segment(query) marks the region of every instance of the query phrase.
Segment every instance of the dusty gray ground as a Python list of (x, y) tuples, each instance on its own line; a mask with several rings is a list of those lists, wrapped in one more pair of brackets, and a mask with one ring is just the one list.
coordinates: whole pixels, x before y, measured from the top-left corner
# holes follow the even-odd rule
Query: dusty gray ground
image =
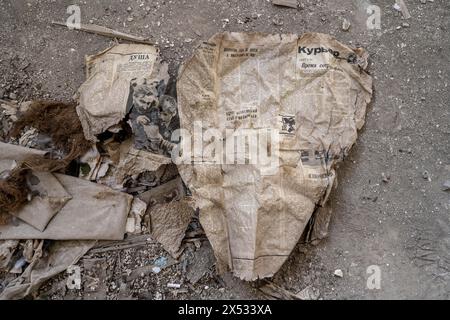
[[(0, 0), (0, 95), (29, 99), (39, 97), (68, 100), (84, 80), (84, 55), (96, 53), (112, 44), (111, 40), (101, 37), (50, 26), (51, 20), (66, 21), (66, 7), (71, 4), (81, 5), (83, 23), (92, 22), (122, 31), (149, 37), (160, 44), (163, 56), (170, 61), (172, 74), (199, 42), (220, 31), (257, 31), (274, 33), (315, 31), (332, 34), (343, 42), (366, 47), (371, 54), (371, 72), (374, 76), (375, 98), (367, 116), (367, 122), (351, 155), (338, 172), (339, 184), (330, 201), (333, 212), (329, 238), (316, 247), (306, 248), (299, 246), (273, 280), (281, 286), (296, 292), (310, 285), (319, 290), (321, 299), (450, 298), (450, 193), (442, 190), (443, 181), (450, 179), (450, 108), (449, 104), (450, 48), (449, 24), (450, 18), (450, 2), (446, 0), (423, 1), (406, 0), (412, 17), (408, 22), (409, 27), (398, 28), (404, 21), (392, 7), (394, 1), (302, 0), (302, 10), (275, 7), (269, 1), (257, 0), (111, 1)], [(213, 277), (208, 277), (182, 294), (181, 298), (259, 298), (259, 294), (252, 286), (228, 277), (223, 282)], [(132, 298), (161, 298), (176, 298), (166, 287), (167, 282), (181, 281), (182, 277), (175, 267), (158, 275), (147, 276), (134, 283)], [(144, 248), (111, 255), (119, 262), (136, 266), (165, 254), (161, 249)], [(367, 31), (365, 6), (370, 3), (379, 5), (382, 11), (381, 30)], [(366, 268), (377, 264), (382, 270), (381, 290), (368, 290)], [(109, 266), (108, 287), (111, 293), (121, 291), (117, 286), (114, 266)], [(344, 16), (352, 22), (350, 32), (341, 31), (341, 20)], [(67, 292), (65, 298), (83, 297), (83, 292)], [(339, 268), (343, 270), (344, 278), (333, 277), (333, 271)], [(391, 177), (388, 183), (382, 182), (382, 172)], [(423, 171), (428, 171), (431, 181), (423, 178)], [(282, 27), (273, 23), (274, 19), (282, 22)], [(56, 287), (57, 297), (64, 295)], [(109, 294), (109, 298), (121, 297)]]

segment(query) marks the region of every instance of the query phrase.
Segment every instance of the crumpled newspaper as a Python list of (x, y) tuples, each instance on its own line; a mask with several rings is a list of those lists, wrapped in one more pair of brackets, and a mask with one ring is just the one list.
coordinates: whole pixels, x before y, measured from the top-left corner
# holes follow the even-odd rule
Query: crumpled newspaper
[(158, 48), (150, 45), (134, 44), (118, 44), (86, 59), (87, 79), (79, 88), (77, 96), (79, 103), (77, 110), (83, 129), (85, 138), (90, 141), (98, 141), (96, 136), (107, 131), (116, 132), (122, 129), (117, 125), (123, 120), (127, 120), (133, 132), (135, 149), (168, 156), (171, 146), (170, 139), (172, 132), (179, 128), (179, 123), (176, 100), (172, 97), (165, 94), (169, 80), (168, 64), (161, 61)]
[(290, 254), (307, 226), (314, 228), (313, 213), (325, 203), (336, 178), (335, 167), (348, 153), (357, 138), (357, 132), (364, 126), (366, 107), (372, 98), (372, 77), (365, 71), (368, 65), (368, 54), (361, 48), (349, 48), (328, 35), (316, 33), (271, 35), (258, 33), (223, 33), (214, 36), (198, 48), (192, 58), (182, 65), (177, 85), (181, 128), (184, 133), (176, 159), (181, 176), (191, 191), (201, 212), (200, 219), (214, 250), (220, 271), (231, 269), (237, 277), (247, 280), (270, 277), (279, 270)]

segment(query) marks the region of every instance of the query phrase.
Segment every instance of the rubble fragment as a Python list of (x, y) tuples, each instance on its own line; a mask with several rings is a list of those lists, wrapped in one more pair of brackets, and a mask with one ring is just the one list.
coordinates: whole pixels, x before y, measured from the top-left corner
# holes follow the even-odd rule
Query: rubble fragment
[(214, 255), (211, 245), (206, 241), (194, 254), (192, 261), (192, 263), (188, 266), (186, 276), (191, 284), (195, 284), (199, 282), (215, 264)]
[(107, 297), (107, 273), (106, 275), (107, 263), (106, 258), (94, 258), (90, 259), (84, 258), (83, 261), (84, 276), (83, 279), (83, 286), (86, 292), (86, 295), (89, 300), (105, 300)]
[(190, 202), (186, 200), (182, 200), (178, 201), (174, 201), (166, 204), (157, 204), (149, 208), (149, 212), (151, 217), (151, 234), (154, 239), (161, 243), (165, 250), (169, 252), (174, 258), (178, 258), (181, 255), (183, 248), (180, 248), (188, 226), (191, 220), (194, 215), (194, 211), (191, 206)]
[(298, 4), (297, 0), (272, 0), (272, 4), (279, 6), (283, 6), (293, 8), (297, 8), (298, 6)]
[(56, 241), (52, 243), (44, 255), (43, 248), (43, 241), (41, 241), (39, 246), (35, 252), (34, 256), (31, 262), (20, 276), (10, 282), (0, 294), (0, 300), (12, 300), (21, 299), (27, 296), (36, 290), (47, 280), (64, 271), (70, 266), (75, 264), (95, 243), (95, 241)]
[(66, 282), (66, 285), (69, 290), (80, 290), (82, 281), (81, 280), (81, 272), (80, 267), (72, 265), (68, 267), (66, 271), (69, 275)]
[(5, 240), (1, 241), (0, 239), (0, 270), (6, 270), (16, 249), (19, 244), (19, 240)]
[(133, 145), (133, 141), (129, 140), (120, 145), (120, 159), (114, 174), (115, 184), (119, 186), (123, 186), (127, 178), (137, 179), (140, 174), (147, 171), (150, 172), (155, 172), (162, 166), (171, 163), (171, 159), (162, 155), (160, 155), (145, 151), (136, 149)]
[(306, 300), (304, 301), (311, 300), (318, 300), (318, 299), (320, 295), (320, 291), (317, 289), (311, 286), (308, 286), (297, 294), (297, 296), (302, 300)]
[(336, 269), (334, 272), (334, 276), (341, 278), (343, 278), (344, 275), (342, 270), (340, 269)]
[(444, 191), (446, 191), (450, 190), (450, 180), (448, 180), (444, 182), (442, 187)]
[(404, 19), (410, 19), (411, 17), (411, 16), (404, 0), (396, 0), (394, 7), (396, 10), (401, 11)]
[(262, 293), (270, 299), (283, 300), (303, 300), (302, 298), (305, 296), (304, 293), (302, 295), (296, 294), (283, 288), (280, 286), (270, 281), (265, 280), (263, 285), (262, 286), (258, 288)]
[(134, 198), (130, 212), (127, 221), (126, 228), (126, 232), (130, 234), (140, 234), (142, 231), (142, 221), (145, 214), (146, 214), (147, 204), (138, 198)]
[(342, 30), (344, 31), (348, 31), (350, 29), (351, 25), (350, 21), (344, 18), (342, 24)]

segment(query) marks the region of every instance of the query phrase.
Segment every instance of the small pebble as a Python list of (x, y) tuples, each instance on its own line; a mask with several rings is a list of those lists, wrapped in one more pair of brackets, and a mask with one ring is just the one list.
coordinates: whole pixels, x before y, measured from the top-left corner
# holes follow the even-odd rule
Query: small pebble
[(159, 274), (161, 272), (161, 268), (159, 267), (154, 267), (153, 266), (152, 271), (154, 274)]
[(350, 29), (351, 25), (352, 24), (348, 21), (350, 20), (344, 19), (342, 23), (342, 30), (344, 31), (348, 31)]
[(336, 271), (335, 269), (334, 276), (341, 278), (345, 277), (344, 276), (343, 271), (341, 269), (337, 269)]
[(272, 21), (274, 25), (279, 26), (283, 26), (284, 24), (283, 20), (280, 18), (277, 17), (272, 20)]

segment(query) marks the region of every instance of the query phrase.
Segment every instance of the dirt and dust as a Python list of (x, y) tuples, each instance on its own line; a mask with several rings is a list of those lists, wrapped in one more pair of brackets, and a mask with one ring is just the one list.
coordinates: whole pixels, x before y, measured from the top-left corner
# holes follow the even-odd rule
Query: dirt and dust
[[(171, 76), (175, 75), (181, 62), (190, 56), (199, 43), (222, 31), (256, 31), (272, 33), (303, 33), (309, 31), (329, 33), (344, 43), (365, 47), (371, 55), (370, 71), (374, 78), (375, 98), (368, 112), (366, 125), (349, 157), (338, 170), (339, 187), (332, 194), (329, 205), (333, 213), (329, 236), (317, 246), (298, 245), (288, 261), (273, 279), (276, 284), (295, 293), (309, 286), (319, 290), (321, 299), (329, 299), (450, 298), (450, 194), (441, 187), (450, 177), (450, 116), (449, 97), (450, 3), (445, 0), (423, 1), (405, 1), (412, 17), (407, 20), (402, 19), (402, 14), (393, 8), (394, 1), (344, 0), (301, 0), (301, 7), (297, 9), (274, 6), (268, 1), (212, 1), (195, 0), (165, 1), (98, 1), (2, 0), (0, 4), (0, 67), (0, 97), (25, 100), (33, 98), (60, 100), (69, 100), (84, 80), (84, 56), (96, 53), (112, 44), (111, 39), (51, 26), (51, 20), (64, 21), (68, 18), (67, 7), (73, 4), (80, 6), (82, 23), (94, 23), (132, 34), (148, 37), (161, 47), (162, 56), (169, 62)], [(211, 265), (196, 284), (190, 284), (187, 277), (190, 264), (196, 259), (196, 254), (205, 255), (191, 242), (178, 263), (161, 269), (159, 273), (145, 272), (130, 281), (129, 275), (136, 269), (155, 264), (160, 257), (170, 257), (157, 243), (145, 241), (138, 246), (126, 249), (89, 254), (78, 263), (83, 281), (88, 281), (90, 275), (82, 269), (95, 263), (102, 263), (107, 272), (94, 277), (104, 277), (106, 285), (100, 296), (110, 299), (240, 299), (263, 298), (256, 285), (242, 282), (228, 275), (222, 278), (215, 275)], [(43, 299), (77, 299), (90, 298), (89, 283), (80, 290), (66, 290), (67, 274), (63, 274), (45, 285), (39, 293)], [(371, 3), (381, 9), (381, 29), (367, 30), (367, 8)], [(381, 269), (381, 289), (370, 290), (367, 285), (371, 265)], [(347, 32), (342, 29), (344, 18), (352, 25)], [(343, 278), (334, 276), (335, 269), (343, 270)], [(167, 288), (169, 284), (182, 284), (180, 289)]]

